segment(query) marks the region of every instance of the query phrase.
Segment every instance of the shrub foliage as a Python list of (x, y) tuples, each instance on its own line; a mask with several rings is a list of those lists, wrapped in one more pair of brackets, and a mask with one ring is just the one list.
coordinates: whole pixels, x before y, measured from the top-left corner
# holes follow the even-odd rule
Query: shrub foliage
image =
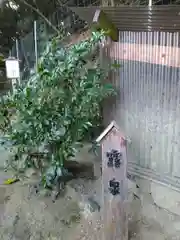
[(26, 84), (17, 86), (14, 92), (2, 97), (0, 105), (1, 109), (1, 118), (0, 125), (4, 136), (3, 142), (13, 153), (13, 157), (10, 162), (11, 166), (21, 172), (30, 167), (34, 167), (40, 172), (46, 186), (52, 186), (61, 177), (68, 173), (64, 167), (64, 162), (74, 155), (80, 146), (83, 138), (88, 129), (93, 125), (94, 121), (100, 114), (100, 104), (103, 99), (115, 93), (111, 84), (104, 84), (103, 81), (108, 71), (101, 68), (99, 62), (89, 64), (89, 60), (93, 53), (98, 50), (100, 41), (103, 37), (102, 33), (94, 32), (91, 38), (81, 42), (68, 48), (62, 48), (57, 38), (52, 40), (48, 45), (43, 55), (39, 61), (38, 71), (29, 80)]

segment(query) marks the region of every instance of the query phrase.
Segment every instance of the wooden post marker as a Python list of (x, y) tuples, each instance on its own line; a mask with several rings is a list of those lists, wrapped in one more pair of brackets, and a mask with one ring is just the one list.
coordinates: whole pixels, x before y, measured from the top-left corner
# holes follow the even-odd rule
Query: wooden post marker
[(124, 137), (121, 133), (117, 125), (114, 120), (95, 141), (101, 145), (102, 157), (102, 215), (103, 233), (102, 240), (128, 240), (128, 227), (127, 204), (128, 185), (127, 178), (127, 168), (126, 145), (126, 141)]

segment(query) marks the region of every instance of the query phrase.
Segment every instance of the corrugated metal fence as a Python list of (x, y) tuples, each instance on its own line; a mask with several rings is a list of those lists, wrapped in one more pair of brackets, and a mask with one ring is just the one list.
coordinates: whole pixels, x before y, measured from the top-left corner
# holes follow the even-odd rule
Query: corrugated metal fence
[[(104, 119), (106, 124), (115, 119), (123, 131), (125, 135), (131, 138), (132, 142), (128, 147), (129, 172), (133, 173), (142, 177), (159, 181), (162, 183), (169, 184), (180, 191), (180, 34), (180, 6), (169, 5), (167, 6), (133, 6), (99, 7), (119, 30), (119, 42), (113, 42), (105, 55), (112, 61), (116, 60), (120, 62), (121, 67), (117, 73), (110, 73), (108, 81), (112, 81), (118, 90), (118, 97), (109, 99), (104, 104)], [(92, 23), (94, 14), (98, 7), (93, 7), (79, 8), (73, 9), (80, 17), (84, 18), (87, 22)], [(108, 59), (103, 56), (102, 60)]]
[[(134, 31), (158, 31), (171, 32), (180, 31), (180, 9), (179, 5), (173, 5), (155, 6), (149, 7), (151, 6), (126, 6), (120, 5), (122, 6), (117, 6), (113, 7), (109, 6), (107, 7), (103, 6), (99, 6), (98, 9), (102, 10), (115, 26), (120, 30), (125, 31), (123, 30)], [(88, 7), (71, 7), (72, 11), (76, 13), (81, 18), (85, 20), (90, 24), (92, 23), (94, 15), (97, 9), (97, 6), (90, 6)]]
[(180, 47), (180, 37), (179, 33), (157, 32), (133, 32), (121, 31), (118, 43), (112, 43), (109, 53), (111, 61), (117, 60), (121, 65), (118, 73), (111, 75), (110, 78), (118, 90), (118, 96), (114, 99), (105, 107), (105, 119), (107, 123), (113, 119), (115, 119), (126, 135), (131, 138), (132, 143), (128, 145), (129, 171), (146, 178), (160, 181), (166, 184), (170, 184), (180, 190)]

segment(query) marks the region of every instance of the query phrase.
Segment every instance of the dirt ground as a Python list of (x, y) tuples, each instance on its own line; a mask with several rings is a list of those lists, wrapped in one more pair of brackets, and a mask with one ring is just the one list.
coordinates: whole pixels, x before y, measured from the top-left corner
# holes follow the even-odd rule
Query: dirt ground
[[(83, 162), (93, 162), (95, 166), (95, 170), (96, 180), (80, 179), (71, 180), (67, 185), (66, 191), (63, 197), (59, 197), (54, 203), (46, 190), (38, 190), (36, 185), (37, 181), (34, 177), (30, 177), (26, 181), (22, 181), (5, 187), (2, 183), (5, 178), (11, 175), (11, 173), (4, 173), (1, 167), (0, 169), (0, 239), (3, 240), (76, 240), (95, 240), (102, 239), (102, 228), (100, 220), (100, 215), (99, 211), (101, 182), (100, 173), (100, 162), (92, 154), (88, 153), (88, 146), (81, 151), (76, 160)], [(151, 194), (141, 180), (135, 179), (129, 182), (129, 205), (128, 210), (129, 218), (129, 239), (134, 240), (171, 240), (180, 239), (180, 216), (168, 212), (164, 209), (159, 208), (153, 201)], [(1, 157), (1, 164), (7, 156), (3, 151)]]

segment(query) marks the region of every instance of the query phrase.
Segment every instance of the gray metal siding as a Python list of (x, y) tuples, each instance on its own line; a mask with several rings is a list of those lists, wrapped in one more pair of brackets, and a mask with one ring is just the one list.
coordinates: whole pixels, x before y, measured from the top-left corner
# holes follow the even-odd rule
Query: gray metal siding
[[(108, 122), (113, 119), (118, 123), (125, 135), (131, 138), (132, 143), (128, 145), (128, 151), (129, 171), (140, 176), (154, 180), (160, 181), (166, 184), (170, 184), (180, 190), (180, 103), (180, 71), (179, 67), (143, 62), (137, 59), (137, 61), (127, 60), (120, 60), (121, 67), (118, 73), (111, 76), (111, 80), (115, 85), (119, 92), (116, 98), (109, 106), (105, 108), (105, 121)], [(143, 43), (150, 45), (172, 46), (178, 47), (179, 43), (179, 33), (141, 33), (121, 32), (120, 42)], [(169, 47), (169, 51), (175, 51)]]
[[(150, 6), (126, 6), (120, 5), (122, 6), (99, 6), (98, 9), (102, 10), (111, 21), (119, 30), (124, 31), (124, 30), (140, 32), (141, 31), (147, 31), (145, 32), (153, 31), (176, 32), (180, 30), (180, 5), (163, 5), (148, 7)], [(71, 7), (71, 10), (77, 14), (81, 18), (88, 22), (88, 23), (92, 25), (93, 17), (97, 9), (97, 6), (80, 7)]]

